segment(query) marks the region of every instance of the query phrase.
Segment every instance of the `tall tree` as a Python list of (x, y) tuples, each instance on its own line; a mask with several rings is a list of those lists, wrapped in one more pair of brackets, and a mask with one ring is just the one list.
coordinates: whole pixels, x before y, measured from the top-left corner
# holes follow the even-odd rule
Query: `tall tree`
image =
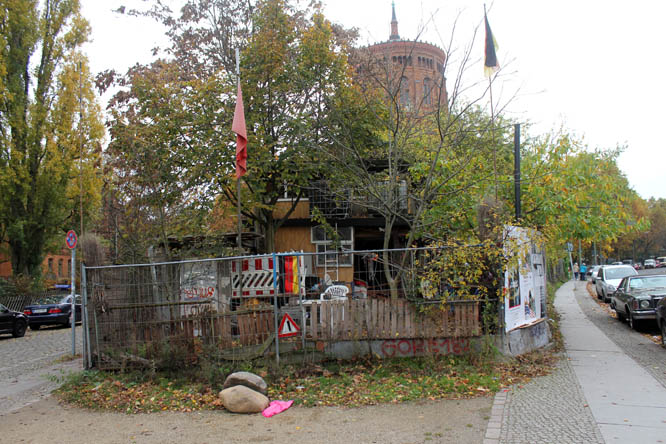
[(600, 150), (591, 151), (578, 140), (566, 134), (553, 137), (543, 137), (526, 146), (523, 152), (523, 196), (524, 222), (541, 230), (547, 237), (553, 258), (563, 254), (563, 246), (567, 241), (576, 244), (579, 239), (584, 247), (596, 242), (602, 248), (610, 249), (611, 243), (620, 237), (645, 230), (650, 225), (645, 216), (635, 204), (638, 197), (617, 165), (617, 159), (622, 149)]
[(95, 102), (85, 60), (78, 50), (88, 37), (90, 27), (80, 14), (79, 0), (7, 0), (0, 9), (0, 185), (3, 191), (0, 201), (0, 222), (3, 238), (8, 240), (14, 274), (38, 275), (44, 252), (49, 242), (66, 227), (79, 227), (80, 208), (88, 219), (99, 201), (99, 178), (92, 172), (98, 161), (99, 149), (103, 134), (99, 109)]
[[(448, 54), (442, 53), (442, 66), (428, 74), (431, 78), (421, 80), (425, 86), (417, 96), (406, 87), (413, 60), (420, 63), (418, 36), (414, 42), (400, 42), (402, 54), (398, 57), (371, 49), (358, 51), (355, 56), (356, 86), (348, 91), (350, 98), (336, 103), (335, 126), (328, 127), (333, 145), (321, 151), (335, 163), (339, 171), (330, 184), (342, 199), (350, 195), (353, 204), (380, 215), (383, 221), (384, 274), (393, 297), (397, 297), (405, 256), (393, 261), (386, 250), (391, 247), (410, 245), (426, 236), (431, 237), (451, 230), (450, 218), (442, 218), (447, 206), (461, 210), (455, 199), (479, 200), (502, 171), (493, 171), (492, 152), (502, 145), (500, 133), (495, 136), (496, 119), (486, 118), (475, 105), (489, 92), (481, 88), (476, 96), (462, 99), (469, 86), (463, 83), (463, 74), (470, 64), (472, 46), (465, 46), (458, 66), (449, 65)], [(406, 236), (398, 240), (397, 232)], [(473, 186), (476, 192), (467, 194)]]
[[(233, 173), (234, 148), (230, 130), (235, 100), (235, 61), (233, 49), (241, 49), (241, 77), (248, 134), (248, 172), (243, 179), (243, 214), (245, 219), (259, 228), (264, 236), (266, 251), (273, 251), (275, 231), (292, 213), (310, 180), (323, 165), (312, 147), (331, 142), (322, 135), (328, 122), (330, 104), (349, 80), (346, 50), (353, 34), (334, 26), (323, 17), (318, 6), (301, 10), (284, 0), (263, 0), (252, 7), (246, 2), (231, 0), (189, 0), (175, 19), (158, 4), (150, 13), (160, 18), (169, 28), (168, 34), (172, 43), (165, 58), (148, 67), (135, 67), (119, 81), (124, 88), (112, 102), (114, 118), (110, 123), (115, 156), (136, 157), (139, 152), (131, 153), (140, 144), (147, 150), (165, 146), (156, 154), (167, 153), (172, 162), (160, 164), (161, 171), (173, 167), (179, 168), (179, 174), (163, 178), (158, 191), (176, 190), (173, 199), (194, 202), (189, 193), (196, 190), (196, 200), (202, 210), (209, 209), (220, 195), (235, 205), (236, 185)], [(273, 209), (286, 190), (296, 197), (285, 214), (276, 217)], [(133, 174), (122, 175), (133, 185), (141, 178)], [(108, 74), (99, 78), (102, 85), (114, 76)], [(135, 136), (140, 132), (151, 137), (141, 139)], [(179, 231), (171, 224), (170, 231)], [(160, 108), (170, 106), (169, 112)]]

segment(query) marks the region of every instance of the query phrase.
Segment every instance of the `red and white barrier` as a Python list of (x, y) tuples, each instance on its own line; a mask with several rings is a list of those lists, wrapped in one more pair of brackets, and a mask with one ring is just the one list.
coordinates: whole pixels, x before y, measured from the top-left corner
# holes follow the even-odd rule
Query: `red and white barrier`
[[(273, 281), (273, 257), (261, 257), (263, 258), (246, 259), (242, 260), (242, 297), (260, 297), (271, 296), (274, 294)], [(237, 267), (238, 261), (232, 261), (232, 297), (239, 297), (240, 283), (239, 275), (237, 271)]]

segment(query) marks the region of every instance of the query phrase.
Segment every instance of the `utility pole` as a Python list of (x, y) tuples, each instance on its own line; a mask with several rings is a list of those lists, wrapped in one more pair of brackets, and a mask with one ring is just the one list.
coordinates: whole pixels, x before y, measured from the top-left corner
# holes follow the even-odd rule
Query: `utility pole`
[(521, 215), (521, 191), (520, 187), (521, 181), (521, 167), (520, 144), (520, 123), (514, 125), (514, 188), (515, 210), (516, 225), (520, 223)]

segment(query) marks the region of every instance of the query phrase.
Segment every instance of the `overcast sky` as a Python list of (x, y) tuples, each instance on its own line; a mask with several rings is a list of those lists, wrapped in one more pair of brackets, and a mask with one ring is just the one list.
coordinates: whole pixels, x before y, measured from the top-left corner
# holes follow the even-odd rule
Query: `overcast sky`
[[(498, 58), (503, 68), (500, 81), (493, 86), (494, 98), (504, 102), (515, 95), (506, 109), (509, 117), (523, 123), (532, 122), (533, 134), (543, 134), (563, 127), (582, 138), (590, 148), (613, 148), (619, 145), (627, 146), (618, 163), (631, 185), (644, 198), (666, 198), (666, 155), (662, 147), (661, 130), (665, 125), (660, 111), (666, 99), (663, 77), (666, 59), (658, 48), (664, 39), (662, 28), (666, 9), (666, 2), (643, 0), (560, 0), (556, 2), (528, 0), (486, 0), (490, 24), (499, 46)], [(400, 36), (408, 40), (415, 39), (422, 29), (421, 39), (448, 49), (454, 22), (456, 28), (451, 49), (451, 69), (458, 63), (455, 55), (472, 42), (474, 58), (465, 78), (467, 84), (484, 81), (482, 63), (484, 33), (481, 27), (473, 42), (474, 29), (482, 23), (484, 2), (480, 0), (394, 0)], [(150, 61), (150, 49), (164, 41), (160, 27), (144, 20), (111, 13), (121, 5), (144, 4), (135, 0), (82, 0), (84, 14), (93, 28), (93, 41), (86, 49), (94, 72), (110, 68), (123, 71), (135, 63)], [(391, 0), (323, 0), (327, 18), (348, 27), (358, 27), (361, 33), (360, 45), (388, 40), (391, 16)]]

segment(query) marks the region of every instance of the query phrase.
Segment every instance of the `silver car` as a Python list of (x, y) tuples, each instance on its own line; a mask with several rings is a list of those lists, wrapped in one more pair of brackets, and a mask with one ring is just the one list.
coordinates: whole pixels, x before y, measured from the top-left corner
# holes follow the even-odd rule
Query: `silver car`
[(597, 297), (605, 302), (610, 302), (610, 295), (615, 292), (622, 279), (628, 276), (638, 275), (637, 271), (632, 266), (626, 265), (610, 265), (606, 266), (603, 266), (598, 272), (595, 284)]
[(589, 276), (590, 274), (590, 279), (593, 284), (595, 284), (598, 273), (598, 272), (601, 267), (600, 265), (594, 265), (596, 266), (592, 266), (588, 271)]

